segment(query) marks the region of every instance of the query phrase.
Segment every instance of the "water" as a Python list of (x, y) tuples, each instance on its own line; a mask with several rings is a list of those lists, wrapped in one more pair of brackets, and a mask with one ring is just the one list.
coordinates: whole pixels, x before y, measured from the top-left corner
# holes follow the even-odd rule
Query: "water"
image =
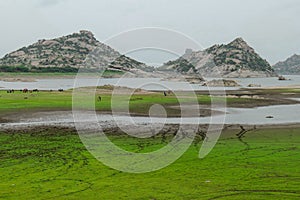
[[(144, 117), (134, 117), (131, 119), (128, 117), (122, 117), (120, 116), (114, 118), (124, 122), (129, 122), (132, 120), (137, 123), (149, 123), (150, 120), (154, 123), (159, 123), (165, 120), (165, 123), (170, 124), (178, 124), (182, 123), (191, 124), (219, 124), (223, 122), (226, 124), (264, 125), (271, 124), (279, 124), (296, 123), (300, 123), (300, 104), (294, 105), (284, 105), (270, 106), (254, 108), (227, 108), (227, 115), (218, 115), (210, 117), (198, 118), (190, 117), (192, 118), (184, 118), (183, 120), (179, 118), (169, 118), (165, 119)], [(108, 117), (97, 116), (99, 120), (103, 119)], [(274, 118), (265, 118), (268, 116), (272, 116)]]
[[(229, 124), (247, 124), (251, 125), (270, 124), (300, 123), (300, 104), (294, 105), (283, 105), (252, 108), (227, 108), (227, 112), (226, 116), (222, 115), (202, 118), (184, 118), (183, 123), (194, 124), (222, 123), (225, 117), (224, 123)], [(83, 87), (99, 85), (100, 86), (109, 84), (123, 86), (133, 88), (141, 88), (149, 90), (164, 90), (168, 89), (175, 90), (207, 90), (208, 88), (196, 84), (192, 85), (182, 82), (162, 81), (156, 78), (122, 79), (119, 83), (119, 79), (100, 79), (82, 78), (76, 81), (76, 87)], [(56, 90), (60, 88), (65, 89), (69, 89), (74, 88), (74, 79), (41, 79), (36, 82), (6, 82), (0, 81), (0, 88), (5, 89), (21, 89), (26, 88), (30, 89), (51, 90), (49, 89)], [(289, 81), (278, 81), (277, 78), (260, 78), (234, 79), (244, 87), (250, 84), (259, 84), (265, 87), (278, 87), (300, 85), (300, 76), (285, 76), (291, 80)], [(99, 114), (97, 116), (99, 121), (104, 123), (110, 121), (117, 120), (127, 124), (132, 120), (137, 123), (148, 123), (151, 121), (158, 124), (164, 121), (169, 124), (177, 124), (182, 122), (180, 118), (167, 118), (167, 119), (143, 117), (134, 117), (130, 118), (125, 116), (116, 116), (114, 120), (111, 115), (105, 115)], [(43, 124), (47, 125), (61, 123), (70, 123), (74, 122), (72, 114), (62, 113), (54, 116), (49, 113), (45, 113), (44, 115), (38, 118), (34, 117), (30, 118), (25, 117), (18, 123), (29, 124)], [(86, 115), (87, 122), (92, 115)], [(265, 118), (268, 116), (272, 116), (274, 118)], [(296, 100), (300, 102), (299, 98), (293, 100)], [(236, 88), (226, 88), (229, 89), (238, 89)], [(218, 90), (219, 88), (212, 88)]]
[[(140, 88), (148, 90), (208, 90), (208, 87), (197, 84), (190, 84), (182, 82), (164, 81), (157, 78), (129, 78), (120, 80), (115, 78), (107, 79), (85, 78), (79, 78), (76, 83), (76, 87), (89, 87), (97, 85), (100, 86), (111, 84), (109, 85), (116, 85), (128, 87), (133, 88)], [(39, 79), (35, 82), (8, 82), (0, 81), (0, 89), (4, 90), (7, 89), (14, 89), (18, 90), (26, 88), (30, 90), (34, 89), (47, 90), (57, 90), (61, 88), (65, 90), (74, 88), (74, 79)], [(250, 84), (258, 84), (264, 87), (273, 87), (296, 86), (294, 85), (300, 86), (300, 76), (299, 75), (291, 76), (284, 76), (292, 80), (284, 81), (279, 81), (277, 77), (267, 78), (232, 78), (232, 80), (236, 80), (242, 87), (246, 87)], [(241, 87), (231, 87), (229, 88), (224, 88), (227, 90), (233, 90)], [(213, 87), (209, 90), (219, 90), (223, 88)], [(211, 78), (207, 80), (211, 80)]]
[(288, 98), (292, 100), (299, 101), (300, 103), (300, 98)]
[(235, 78), (231, 79), (234, 80), (238, 82), (242, 87), (246, 87), (250, 84), (257, 84), (262, 86), (263, 87), (275, 87), (294, 86), (299, 86), (300, 84), (300, 76), (298, 75), (285, 75), (283, 76), (289, 80), (283, 81), (279, 81), (277, 77), (259, 78)]
[[(147, 124), (151, 122), (155, 124), (160, 124), (163, 122), (167, 124), (215, 124), (232, 124), (255, 125), (289, 124), (292, 123), (300, 123), (300, 104), (296, 104), (294, 105), (284, 105), (270, 106), (254, 108), (227, 108), (226, 114), (216, 115), (217, 116), (198, 118), (200, 117), (175, 118), (136, 117), (120, 116), (114, 116), (106, 114), (96, 114), (92, 112), (82, 112), (81, 119), (88, 124), (90, 122), (96, 119), (101, 124), (107, 126), (110, 124), (115, 124), (114, 122), (116, 121), (121, 124), (129, 125), (133, 122), (137, 124)], [(65, 125), (69, 123), (73, 123), (74, 119), (71, 112), (66, 112), (63, 111), (59, 112), (52, 112), (40, 113), (35, 116), (31, 117), (25, 117), (20, 116), (19, 122), (13, 123), (9, 125), (19, 125), (42, 125), (61, 124)], [(272, 116), (274, 118), (265, 118), (268, 116)], [(3, 125), (1, 126), (7, 126), (9, 124)]]

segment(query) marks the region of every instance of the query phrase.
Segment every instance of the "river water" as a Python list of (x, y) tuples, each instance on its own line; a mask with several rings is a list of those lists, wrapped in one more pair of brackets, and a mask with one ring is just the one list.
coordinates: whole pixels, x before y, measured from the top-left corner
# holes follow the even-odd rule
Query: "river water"
[[(75, 87), (89, 87), (93, 86), (114, 85), (123, 86), (133, 88), (140, 88), (148, 90), (164, 90), (168, 89), (173, 90), (208, 90), (207, 86), (202, 86), (199, 84), (190, 84), (182, 82), (168, 81), (163, 81), (157, 78), (130, 78), (122, 79), (114, 78), (108, 79), (86, 78), (81, 78), (76, 80), (72, 79), (39, 79), (35, 82), (10, 82), (0, 81), (0, 89), (4, 90), (9, 89), (14, 89), (18, 90), (26, 88), (30, 90), (35, 89), (44, 90), (71, 89)], [(245, 88), (250, 84), (258, 84), (264, 87), (273, 87), (296, 86), (300, 86), (300, 75), (293, 75), (291, 76), (284, 76), (291, 80), (284, 81), (279, 81), (277, 77), (265, 78), (233, 78), (230, 80), (236, 80), (241, 86)], [(231, 87), (229, 88), (225, 88), (226, 90), (235, 90), (241, 87)], [(219, 90), (224, 88), (212, 87), (211, 86), (210, 90)], [(207, 80), (211, 80), (214, 78), (207, 78)]]

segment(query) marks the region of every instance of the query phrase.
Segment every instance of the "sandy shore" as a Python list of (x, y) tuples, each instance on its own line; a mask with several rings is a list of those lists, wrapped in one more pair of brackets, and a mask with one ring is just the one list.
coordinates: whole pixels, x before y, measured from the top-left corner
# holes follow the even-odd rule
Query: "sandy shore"
[(20, 78), (22, 77), (18, 78), (8, 78), (0, 77), (0, 81), (9, 82), (34, 82), (38, 81), (34, 78), (24, 78), (26, 77)]

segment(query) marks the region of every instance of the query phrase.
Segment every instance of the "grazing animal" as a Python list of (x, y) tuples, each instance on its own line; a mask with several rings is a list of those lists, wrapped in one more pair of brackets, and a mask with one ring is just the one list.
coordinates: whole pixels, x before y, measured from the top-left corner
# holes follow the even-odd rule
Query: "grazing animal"
[(62, 89), (57, 90), (60, 92), (61, 92), (65, 91)]
[(100, 96), (98, 96), (98, 101), (102, 102), (100, 101), (102, 101), (102, 97)]
[(164, 90), (164, 96), (167, 96), (167, 94)]
[(23, 88), (23, 93), (28, 93), (29, 91), (26, 87), (24, 90)]
[(33, 89), (33, 92), (39, 92), (39, 90), (37, 89)]
[(11, 90), (7, 90), (7, 93), (14, 93), (14, 89), (9, 89)]

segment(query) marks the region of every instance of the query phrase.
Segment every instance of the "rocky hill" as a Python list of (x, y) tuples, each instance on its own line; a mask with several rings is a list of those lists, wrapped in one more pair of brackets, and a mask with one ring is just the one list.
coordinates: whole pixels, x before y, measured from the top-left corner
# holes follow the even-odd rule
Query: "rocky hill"
[(190, 73), (196, 73), (205, 77), (230, 77), (234, 78), (239, 77), (264, 77), (277, 76), (269, 63), (258, 55), (253, 48), (248, 45), (242, 38), (238, 38), (228, 44), (222, 45), (215, 45), (203, 51), (197, 51), (187, 50), (185, 54), (177, 60), (168, 62), (164, 66), (160, 67), (160, 70), (176, 70), (176, 71), (189, 74)]
[(49, 40), (39, 40), (38, 42), (8, 54), (3, 57), (0, 61), (0, 66), (24, 66), (30, 68), (35, 68), (37, 67), (42, 68), (57, 67), (62, 68), (66, 67), (79, 68), (88, 68), (109, 67), (114, 70), (129, 71), (132, 69), (149, 69), (146, 65), (142, 63), (120, 54), (120, 53), (108, 46), (98, 41), (94, 36), (92, 32), (82, 30), (81, 32)]
[(287, 75), (300, 74), (300, 55), (294, 54), (294, 55), (290, 57), (286, 60), (281, 62), (279, 62), (273, 66), (274, 70), (279, 74)]

